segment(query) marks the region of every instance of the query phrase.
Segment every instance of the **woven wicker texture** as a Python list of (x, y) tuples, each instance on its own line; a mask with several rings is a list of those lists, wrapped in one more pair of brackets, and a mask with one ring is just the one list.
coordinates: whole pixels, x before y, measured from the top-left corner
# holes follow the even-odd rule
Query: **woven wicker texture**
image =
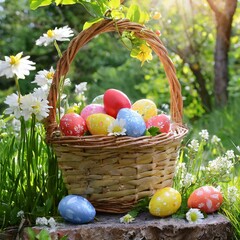
[[(56, 71), (50, 91), (49, 96), (49, 101), (52, 108), (49, 116), (46, 122), (47, 139), (52, 145), (57, 155), (59, 167), (62, 171), (65, 183), (70, 194), (78, 194), (88, 199), (98, 211), (117, 213), (122, 213), (130, 210), (137, 201), (143, 197), (150, 196), (157, 190), (167, 186), (171, 186), (174, 174), (176, 161), (181, 141), (188, 131), (182, 124), (182, 103), (181, 88), (176, 75), (175, 69), (169, 57), (165, 48), (157, 35), (140, 24), (134, 23), (127, 20), (103, 20), (78, 34), (70, 43), (62, 58), (58, 62)], [(170, 90), (170, 112), (172, 120), (174, 123), (174, 130), (167, 134), (163, 134), (153, 137), (149, 136), (145, 136), (137, 138), (127, 137), (101, 136), (93, 136), (73, 137), (61, 136), (56, 120), (56, 109), (60, 78), (66, 75), (69, 69), (70, 65), (78, 51), (87, 43), (92, 39), (99, 34), (113, 31), (121, 33), (124, 31), (134, 32), (136, 36), (147, 41), (147, 42), (158, 56), (163, 66), (169, 82)]]

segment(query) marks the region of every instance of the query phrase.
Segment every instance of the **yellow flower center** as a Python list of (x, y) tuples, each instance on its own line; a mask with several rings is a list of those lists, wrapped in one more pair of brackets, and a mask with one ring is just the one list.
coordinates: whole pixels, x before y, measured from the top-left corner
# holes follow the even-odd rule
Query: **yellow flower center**
[(47, 34), (50, 39), (51, 38), (54, 36), (54, 31), (50, 29), (47, 31)]
[(114, 134), (115, 133), (119, 133), (123, 131), (122, 127), (117, 125), (118, 126), (114, 126), (113, 129)]
[(10, 63), (11, 65), (15, 65), (19, 63), (20, 60), (22, 55), (19, 55), (15, 56), (10, 56)]
[(46, 76), (47, 79), (49, 80), (53, 79), (53, 77), (54, 73), (52, 72), (48, 72)]
[(191, 219), (193, 222), (197, 221), (198, 217), (196, 213), (191, 213)]

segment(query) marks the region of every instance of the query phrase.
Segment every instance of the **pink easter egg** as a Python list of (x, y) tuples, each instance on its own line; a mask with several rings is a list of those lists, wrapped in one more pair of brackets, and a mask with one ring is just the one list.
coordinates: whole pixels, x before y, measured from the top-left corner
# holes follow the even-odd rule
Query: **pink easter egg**
[(147, 129), (149, 129), (151, 127), (158, 127), (160, 132), (163, 133), (167, 133), (171, 130), (170, 129), (171, 124), (170, 117), (164, 114), (159, 114), (161, 115), (154, 116), (147, 120), (146, 125)]
[(100, 113), (104, 113), (104, 114), (106, 113), (104, 109), (104, 106), (99, 104), (90, 104), (86, 106), (82, 109), (80, 116), (81, 114), (81, 116), (86, 122), (87, 117), (93, 114)]

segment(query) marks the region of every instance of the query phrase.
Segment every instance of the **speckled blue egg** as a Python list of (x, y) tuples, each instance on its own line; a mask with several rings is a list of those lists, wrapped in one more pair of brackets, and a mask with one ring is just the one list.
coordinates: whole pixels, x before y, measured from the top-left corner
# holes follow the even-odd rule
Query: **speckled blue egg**
[(93, 221), (94, 218), (96, 214), (96, 211), (92, 204), (86, 199), (80, 196), (76, 195), (69, 195), (65, 197), (59, 202), (58, 209), (58, 210), (61, 216), (67, 221), (76, 224), (82, 224), (87, 223)]
[(144, 120), (140, 114), (133, 110), (127, 108), (123, 108), (118, 112), (117, 117), (117, 119), (123, 119), (125, 120), (125, 124), (126, 134), (128, 136), (135, 137), (139, 137), (145, 134), (146, 128), (146, 126)]

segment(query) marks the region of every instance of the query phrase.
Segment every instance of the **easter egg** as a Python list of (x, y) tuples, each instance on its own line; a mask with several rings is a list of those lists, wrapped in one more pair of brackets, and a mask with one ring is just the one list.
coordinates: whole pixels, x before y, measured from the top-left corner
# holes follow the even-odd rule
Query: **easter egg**
[(87, 127), (89, 131), (92, 135), (108, 135), (108, 128), (115, 120), (114, 118), (106, 114), (102, 113), (97, 113), (89, 116), (86, 121)]
[(135, 137), (139, 137), (145, 134), (146, 128), (145, 122), (144, 121), (140, 114), (139, 114), (135, 111), (128, 108), (124, 108), (120, 110), (117, 115), (117, 119), (122, 119), (125, 121), (125, 125), (124, 127), (126, 130), (126, 135), (128, 136)]
[(96, 214), (96, 211), (92, 204), (86, 199), (80, 196), (76, 195), (69, 195), (65, 197), (59, 202), (58, 209), (58, 210), (61, 216), (67, 221), (76, 224), (82, 224), (87, 223), (93, 221)]
[(66, 113), (75, 113), (80, 114), (81, 110), (80, 106), (76, 105), (74, 105), (70, 107), (66, 110)]
[(103, 100), (104, 104), (104, 108), (107, 114), (115, 118), (116, 118), (117, 115), (120, 109), (125, 108), (129, 108), (131, 107), (131, 103), (128, 97), (122, 92), (118, 90), (114, 89), (109, 89), (104, 93)]
[(82, 110), (80, 115), (82, 116), (84, 120), (86, 120), (88, 116), (89, 116), (96, 113), (106, 113), (104, 109), (104, 106), (99, 104), (90, 104), (86, 106), (82, 109)]
[(169, 216), (175, 213), (180, 208), (182, 200), (180, 193), (176, 190), (170, 187), (165, 187), (165, 188), (158, 190), (152, 197), (149, 203), (149, 210), (152, 215), (160, 217), (164, 217)]
[(142, 99), (137, 101), (131, 106), (131, 109), (137, 111), (143, 117), (144, 121), (146, 121), (150, 118), (157, 115), (157, 109), (156, 105), (153, 101), (146, 99)]
[(100, 95), (94, 98), (92, 101), (93, 104), (99, 104), (103, 105), (103, 95), (104, 94)]
[(171, 130), (170, 129), (171, 124), (170, 117), (164, 114), (159, 114), (161, 115), (154, 116), (147, 120), (146, 123), (146, 128), (149, 129), (149, 128), (154, 126), (155, 127), (159, 128), (159, 131), (162, 133), (167, 133)]
[(220, 191), (214, 187), (212, 186), (203, 186), (193, 191), (189, 197), (187, 203), (189, 208), (197, 208), (206, 213), (212, 213), (218, 210), (220, 207), (223, 201), (223, 197)]
[(79, 114), (73, 113), (66, 113), (60, 120), (60, 128), (63, 135), (68, 136), (82, 136), (87, 130), (86, 122), (85, 121)]

